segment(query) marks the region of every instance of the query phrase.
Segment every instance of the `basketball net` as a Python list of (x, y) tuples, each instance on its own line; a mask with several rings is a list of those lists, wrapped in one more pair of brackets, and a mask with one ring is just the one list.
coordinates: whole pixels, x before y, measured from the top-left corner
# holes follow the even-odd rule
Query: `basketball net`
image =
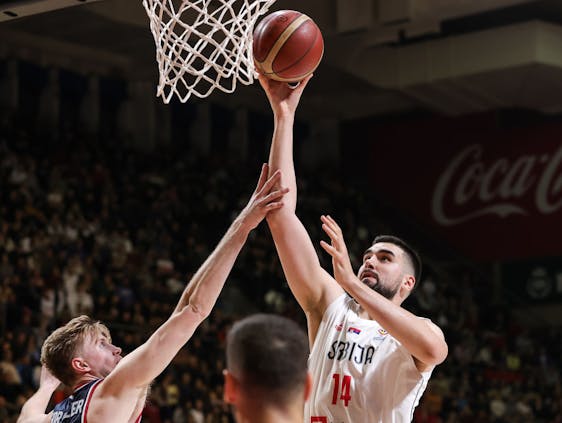
[(167, 104), (175, 94), (181, 102), (186, 102), (192, 94), (201, 98), (209, 96), (215, 88), (231, 94), (236, 88), (237, 81), (247, 86), (253, 83), (255, 76), (252, 48), (252, 34), (255, 23), (260, 16), (266, 13), (275, 0), (142, 0), (150, 21), (150, 26), (156, 45), (156, 58), (160, 75), (157, 93)]

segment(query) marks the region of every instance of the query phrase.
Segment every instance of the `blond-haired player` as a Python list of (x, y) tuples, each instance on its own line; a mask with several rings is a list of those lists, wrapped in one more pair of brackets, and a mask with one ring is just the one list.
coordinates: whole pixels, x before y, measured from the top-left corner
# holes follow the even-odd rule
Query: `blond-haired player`
[[(77, 317), (51, 334), (44, 343), (42, 351), (43, 372), (39, 389), (23, 406), (18, 423), (66, 423), (105, 422), (118, 423), (139, 422), (149, 385), (168, 365), (179, 350), (190, 338), (198, 326), (209, 314), (239, 253), (249, 234), (269, 212), (283, 207), (282, 198), (288, 190), (273, 188), (280, 180), (280, 173), (276, 172), (268, 179), (268, 166), (264, 165), (256, 188), (247, 205), (233, 222), (216, 248), (195, 274), (185, 289), (175, 309), (167, 321), (158, 328), (146, 342), (122, 358), (120, 347), (113, 345), (108, 329), (101, 323), (87, 316)], [(74, 390), (73, 394), (55, 407), (48, 415), (44, 413), (53, 392), (60, 381)]]

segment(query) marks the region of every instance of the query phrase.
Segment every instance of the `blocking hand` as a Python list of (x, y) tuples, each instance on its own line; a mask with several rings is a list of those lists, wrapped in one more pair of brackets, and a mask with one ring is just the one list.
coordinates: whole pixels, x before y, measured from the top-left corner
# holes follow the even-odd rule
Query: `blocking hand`
[(261, 172), (257, 186), (248, 203), (241, 213), (239, 217), (250, 230), (256, 228), (269, 212), (279, 209), (283, 206), (282, 197), (290, 190), (286, 188), (273, 189), (279, 182), (281, 177), (281, 173), (278, 169), (268, 180), (269, 165), (263, 164)]

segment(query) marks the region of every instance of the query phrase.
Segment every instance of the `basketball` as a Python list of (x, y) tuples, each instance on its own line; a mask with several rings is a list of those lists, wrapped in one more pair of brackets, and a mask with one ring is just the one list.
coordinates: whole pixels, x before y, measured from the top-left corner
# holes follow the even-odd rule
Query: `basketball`
[(314, 21), (308, 16), (293, 10), (281, 10), (272, 13), (263, 18), (256, 27), (253, 34), (253, 48), (254, 62), (258, 72), (271, 79), (284, 82), (297, 82), (309, 75), (316, 69), (322, 59), (324, 48), (323, 38), (320, 30)]

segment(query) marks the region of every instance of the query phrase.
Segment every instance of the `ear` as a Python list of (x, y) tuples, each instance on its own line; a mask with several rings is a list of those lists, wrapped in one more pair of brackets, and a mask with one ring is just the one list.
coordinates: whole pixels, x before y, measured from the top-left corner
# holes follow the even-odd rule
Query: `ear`
[(308, 399), (310, 395), (312, 388), (312, 377), (310, 373), (311, 372), (307, 372), (306, 381), (305, 379), (304, 396), (304, 401), (306, 402)]
[(416, 282), (414, 275), (406, 274), (403, 281), (403, 285), (408, 292), (407, 291), (408, 294), (414, 289)]
[(87, 362), (82, 358), (80, 357), (74, 357), (71, 361), (71, 366), (74, 371), (79, 374), (83, 374), (89, 372), (91, 369)]
[(406, 299), (410, 294), (414, 288), (416, 283), (415, 277), (413, 275), (409, 274), (405, 274), (403, 278), (401, 286), (399, 290), (399, 296), (401, 297), (402, 301)]
[(223, 396), (223, 400), (228, 404), (234, 404), (238, 401), (239, 384), (238, 380), (227, 370), (223, 370), (224, 382)]

